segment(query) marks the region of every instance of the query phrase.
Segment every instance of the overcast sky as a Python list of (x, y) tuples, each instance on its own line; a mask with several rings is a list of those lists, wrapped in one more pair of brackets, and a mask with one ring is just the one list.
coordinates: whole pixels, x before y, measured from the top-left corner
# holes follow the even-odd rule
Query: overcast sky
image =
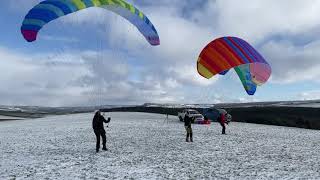
[[(137, 7), (147, 15), (157, 29), (162, 45), (154, 47), (149, 44), (134, 26), (121, 17), (107, 10), (96, 8), (90, 8), (61, 18), (50, 23), (41, 30), (37, 41), (33, 43), (27, 43), (20, 33), (21, 22), (28, 11), (41, 0), (0, 1), (0, 20), (1, 24), (0, 43), (0, 105), (75, 106), (97, 105), (108, 104), (141, 104), (146, 102), (165, 103), (210, 103), (320, 99), (320, 23), (319, 19), (320, 5), (320, 0), (244, 0), (240, 1), (234, 0), (129, 0)], [(239, 79), (233, 71), (225, 76), (217, 76), (209, 80), (202, 77), (197, 73), (196, 62), (200, 52), (208, 43), (222, 36), (236, 36), (245, 40), (254, 46), (270, 64), (272, 68), (272, 75), (269, 81), (257, 89), (255, 96), (248, 96), (243, 88)]]

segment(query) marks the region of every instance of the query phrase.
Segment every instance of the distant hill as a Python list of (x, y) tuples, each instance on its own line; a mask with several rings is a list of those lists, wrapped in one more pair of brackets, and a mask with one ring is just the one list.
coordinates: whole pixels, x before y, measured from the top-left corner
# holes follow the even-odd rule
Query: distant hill
[(276, 106), (295, 107), (303, 107), (320, 108), (320, 100), (305, 100), (303, 101), (278, 101), (258, 102), (238, 103), (227, 103), (207, 104), (169, 104), (151, 103), (147, 103), (143, 104), (143, 106), (148, 107), (166, 107), (171, 108), (169, 107), (178, 108), (189, 108), (187, 107), (196, 108), (216, 107), (219, 108), (227, 108), (246, 107), (257, 107)]
[(281, 102), (266, 102), (248, 103), (226, 104), (217, 104), (207, 105), (193, 104), (163, 104), (147, 103), (143, 105), (139, 106), (127, 107), (122, 107), (102, 109), (102, 111), (109, 112), (143, 112), (165, 114), (174, 115), (176, 116), (178, 112), (186, 108), (192, 108), (198, 110), (201, 114), (204, 108), (212, 107), (219, 108), (223, 108), (227, 110), (233, 117), (233, 121), (242, 122), (261, 124), (295, 127), (311, 129), (316, 129), (320, 130), (320, 101), (283, 101)]
[(26, 106), (0, 106), (0, 115), (12, 117), (27, 118), (36, 118), (43, 117), (47, 115), (59, 115), (77, 113), (84, 113), (93, 112), (98, 109), (107, 112), (112, 112), (116, 111), (121, 112), (142, 112), (174, 115), (176, 116), (178, 112), (186, 108), (191, 108), (196, 109), (200, 112), (203, 112), (203, 109), (208, 107), (223, 108), (227, 110), (232, 116), (234, 121), (251, 123), (275, 125), (315, 129), (320, 129), (320, 100), (312, 100), (308, 101), (287, 101), (240, 103), (203, 104), (172, 104), (150, 103), (146, 103), (142, 105), (132, 106), (124, 105), (126, 106), (112, 105), (99, 106), (77, 107), (48, 107)]

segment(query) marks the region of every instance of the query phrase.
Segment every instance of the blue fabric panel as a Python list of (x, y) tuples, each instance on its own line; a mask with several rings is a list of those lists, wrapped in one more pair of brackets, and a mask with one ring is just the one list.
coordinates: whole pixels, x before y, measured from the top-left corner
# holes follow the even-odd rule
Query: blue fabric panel
[(38, 19), (48, 23), (49, 22), (59, 17), (53, 12), (47, 10), (41, 9), (32, 9), (26, 16), (27, 19)]
[(35, 25), (22, 25), (21, 30), (30, 30), (39, 31), (42, 27)]
[(39, 4), (32, 9), (42, 9), (47, 10), (53, 12), (58, 16), (61, 17), (59, 16), (63, 16), (65, 15), (63, 11), (59, 8), (53, 5), (49, 4)]
[(232, 48), (236, 53), (237, 51), (237, 54), (241, 57), (242, 61), (243, 59), (245, 63), (250, 63), (250, 62), (238, 48), (227, 38), (225, 37), (223, 38), (226, 43), (231, 47), (232, 47)]
[(44, 1), (40, 3), (46, 4), (50, 4), (54, 5), (58, 7), (67, 14), (74, 12), (78, 10), (77, 8), (71, 1), (67, 0), (46, 0), (48, 1)]
[(237, 42), (237, 43), (245, 52), (250, 58), (251, 60), (252, 58), (252, 61), (256, 62), (257, 60), (256, 59), (251, 53), (244, 45), (242, 41), (241, 41), (237, 38), (233, 38), (234, 41)]

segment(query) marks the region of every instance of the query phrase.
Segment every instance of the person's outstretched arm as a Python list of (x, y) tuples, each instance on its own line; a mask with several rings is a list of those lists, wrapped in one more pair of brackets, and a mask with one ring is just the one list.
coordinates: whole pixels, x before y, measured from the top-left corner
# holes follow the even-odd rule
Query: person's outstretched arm
[(103, 121), (103, 122), (108, 123), (110, 122), (111, 118), (107, 118), (109, 119), (107, 121), (102, 115)]
[(108, 121), (103, 117), (105, 116), (101, 116), (102, 119), (104, 123), (108, 123)]

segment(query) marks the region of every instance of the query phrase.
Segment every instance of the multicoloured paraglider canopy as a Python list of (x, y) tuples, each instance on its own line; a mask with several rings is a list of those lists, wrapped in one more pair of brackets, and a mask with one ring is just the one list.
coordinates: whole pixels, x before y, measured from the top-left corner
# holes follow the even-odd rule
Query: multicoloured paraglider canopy
[(31, 9), (25, 17), (21, 29), (21, 31), (25, 39), (29, 42), (35, 41), (37, 37), (38, 33), (42, 27), (51, 21), (63, 16), (76, 12), (80, 10), (92, 7), (97, 7), (104, 8), (113, 12), (123, 17), (137, 27), (150, 44), (155, 46), (160, 44), (160, 40), (157, 32), (154, 26), (151, 22), (142, 12), (132, 5), (123, 0), (45, 0), (40, 3)]
[(217, 74), (224, 75), (232, 68), (234, 68), (240, 79), (246, 91), (250, 96), (255, 94), (257, 85), (261, 85), (265, 83), (269, 78), (271, 74), (271, 67), (267, 62), (250, 44), (243, 40), (239, 38), (235, 37), (223, 37), (215, 40), (208, 44), (202, 51), (198, 59), (197, 64), (197, 69), (199, 74), (208, 79), (212, 77)]

